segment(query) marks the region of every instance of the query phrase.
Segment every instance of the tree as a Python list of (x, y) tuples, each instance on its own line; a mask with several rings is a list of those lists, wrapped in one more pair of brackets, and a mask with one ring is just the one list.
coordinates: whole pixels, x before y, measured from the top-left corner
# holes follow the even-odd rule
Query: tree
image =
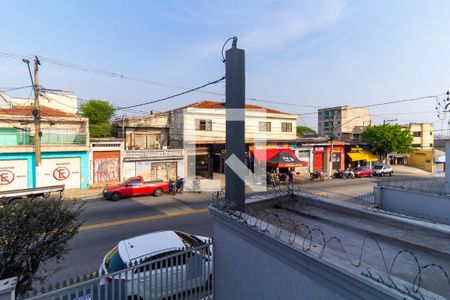
[(0, 279), (17, 276), (18, 280), (16, 288), (17, 293), (22, 294), (31, 289), (34, 280), (44, 280), (45, 276), (37, 276), (36, 274), (42, 264), (51, 259), (55, 259), (58, 264), (69, 249), (68, 243), (78, 231), (81, 224), (78, 220), (82, 208), (66, 201), (49, 199), (36, 201), (27, 200), (13, 205), (8, 205), (0, 206), (0, 252), (3, 256), (4, 266)]
[(372, 145), (372, 150), (379, 155), (386, 157), (388, 153), (392, 152), (404, 154), (409, 153), (415, 152), (411, 145), (413, 138), (411, 135), (410, 131), (403, 128), (400, 125), (384, 124), (382, 125), (369, 126), (362, 134), (362, 140)]
[(315, 135), (316, 133), (317, 132), (313, 129), (309, 127), (305, 126), (297, 126), (296, 128), (296, 132), (297, 136), (303, 137), (307, 135)]
[(115, 109), (113, 105), (107, 101), (103, 100), (98, 100), (92, 99), (80, 105), (80, 109), (83, 116), (88, 118), (90, 123), (89, 127), (90, 137), (108, 137), (112, 136), (112, 127), (110, 123), (110, 120), (113, 116), (115, 112)]

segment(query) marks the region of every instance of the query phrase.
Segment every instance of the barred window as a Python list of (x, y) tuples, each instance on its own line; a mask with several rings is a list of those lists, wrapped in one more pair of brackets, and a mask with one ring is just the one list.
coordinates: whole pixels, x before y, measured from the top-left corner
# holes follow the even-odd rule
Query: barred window
[(196, 119), (196, 130), (205, 131), (212, 131), (212, 120), (198, 119)]
[(271, 122), (259, 122), (259, 131), (262, 132), (271, 132)]
[(282, 127), (281, 125), (282, 132), (292, 132), (292, 123), (284, 122), (281, 123)]

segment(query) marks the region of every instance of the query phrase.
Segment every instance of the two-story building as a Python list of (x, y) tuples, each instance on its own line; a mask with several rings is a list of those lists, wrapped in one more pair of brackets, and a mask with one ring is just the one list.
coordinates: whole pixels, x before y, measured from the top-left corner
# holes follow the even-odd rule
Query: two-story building
[(41, 146), (42, 156), (40, 168), (36, 168), (34, 120), (33, 113), (34, 106), (19, 106), (15, 107), (0, 109), (0, 190), (10, 190), (64, 184), (69, 188), (89, 188), (89, 142), (88, 119), (77, 115), (44, 106), (40, 107), (41, 123)]
[(122, 180), (131, 177), (139, 175), (143, 177), (147, 180), (166, 180), (180, 176), (184, 176), (184, 160), (183, 149), (174, 145), (169, 145), (169, 113), (165, 112), (151, 112), (149, 115), (117, 118), (113, 123), (114, 130), (119, 138), (124, 139), (124, 149), (122, 157), (122, 170), (121, 172)]
[[(224, 172), (225, 162), (225, 140), (226, 116), (225, 103), (206, 100), (202, 100), (169, 112), (169, 145), (172, 147), (185, 149), (186, 160), (189, 168), (195, 169), (195, 174), (202, 177), (211, 178), (214, 172)], [(252, 151), (264, 148), (277, 147), (277, 141), (294, 141), (296, 137), (296, 122), (298, 116), (272, 109), (247, 104), (245, 108), (245, 135), (247, 162), (250, 167), (253, 158)]]

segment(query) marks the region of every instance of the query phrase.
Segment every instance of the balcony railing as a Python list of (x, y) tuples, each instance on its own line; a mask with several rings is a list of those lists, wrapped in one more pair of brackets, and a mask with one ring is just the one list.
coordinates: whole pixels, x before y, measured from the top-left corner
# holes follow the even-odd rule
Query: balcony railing
[[(82, 145), (86, 144), (86, 140), (87, 136), (85, 133), (43, 133), (41, 140), (41, 145)], [(35, 140), (34, 135), (28, 132), (20, 132), (16, 133), (0, 133), (0, 146), (21, 146), (34, 145)]]

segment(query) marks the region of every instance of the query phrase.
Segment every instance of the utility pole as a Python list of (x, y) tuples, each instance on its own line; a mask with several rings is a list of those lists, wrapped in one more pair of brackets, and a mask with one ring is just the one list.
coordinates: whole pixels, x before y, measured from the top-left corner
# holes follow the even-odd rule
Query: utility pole
[(235, 172), (242, 173), (238, 168), (231, 168), (227, 163), (234, 161), (240, 165), (244, 165), (245, 157), (245, 51), (237, 48), (237, 37), (233, 38), (232, 48), (226, 51), (226, 57), (225, 61), (226, 67), (226, 161), (225, 167), (226, 181), (225, 197), (228, 203), (233, 209), (245, 211), (245, 183), (242, 178), (243, 174), (238, 174)]
[(333, 164), (333, 145), (334, 135), (334, 131), (337, 127), (337, 125), (335, 125), (336, 121), (336, 112), (337, 112), (336, 110), (333, 114), (333, 125), (330, 136), (330, 149), (329, 162), (329, 166), (328, 175), (331, 179), (332, 174)]
[(41, 163), (41, 139), (42, 133), (40, 129), (41, 116), (40, 114), (39, 91), (39, 79), (38, 74), (40, 62), (38, 57), (35, 55), (34, 66), (34, 88), (35, 102), (35, 106), (33, 110), (33, 114), (35, 123), (35, 153), (36, 167), (39, 167)]

